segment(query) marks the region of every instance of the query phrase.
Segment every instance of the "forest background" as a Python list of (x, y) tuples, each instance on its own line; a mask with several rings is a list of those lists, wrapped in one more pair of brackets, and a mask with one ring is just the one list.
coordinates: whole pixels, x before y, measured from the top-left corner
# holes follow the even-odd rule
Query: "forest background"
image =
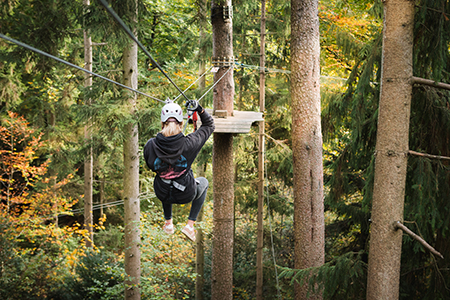
[[(122, 299), (124, 278), (123, 253), (122, 160), (123, 127), (131, 121), (119, 87), (96, 78), (90, 91), (83, 87), (84, 73), (0, 39), (1, 177), (0, 295), (1, 299)], [(381, 59), (382, 1), (350, 0), (324, 0), (319, 2), (321, 41), (321, 85), (325, 191), (326, 261), (313, 278), (324, 285), (324, 299), (365, 299), (370, 217)], [(289, 81), (290, 6), (288, 1), (267, 1), (266, 72), (266, 181), (264, 271), (264, 294), (267, 299), (293, 299), (293, 286), (289, 276), (277, 277), (283, 269), (286, 276), (293, 273), (293, 219), (291, 128)], [(5, 0), (0, 5), (0, 32), (13, 38), (80, 66), (84, 64), (83, 27), (89, 28), (93, 41), (93, 71), (116, 81), (122, 81), (122, 46), (130, 41), (97, 2), (85, 11), (82, 1), (59, 1)], [(450, 175), (448, 162), (419, 157), (408, 158), (404, 221), (446, 257), (439, 261), (406, 235), (403, 240), (400, 293), (402, 299), (446, 299), (450, 298), (449, 253), (449, 213)], [(143, 299), (193, 299), (195, 289), (195, 248), (181, 236), (167, 237), (160, 231), (163, 220), (160, 204), (152, 192), (153, 174), (146, 168), (141, 156), (140, 180), (142, 257), (141, 291)], [(188, 0), (160, 1), (139, 1), (138, 37), (161, 66), (183, 89), (198, 78), (199, 48), (206, 45), (207, 57), (211, 57), (211, 27), (207, 25), (206, 40), (199, 45), (199, 30), (205, 20), (199, 12), (200, 2)], [(256, 221), (258, 136), (256, 129), (249, 134), (236, 136), (234, 140), (235, 190), (234, 298), (254, 299), (256, 276)], [(260, 5), (258, 1), (233, 1), (234, 52), (237, 60), (234, 72), (236, 87), (235, 110), (259, 110), (259, 40)], [(417, 0), (414, 41), (414, 75), (449, 83), (449, 3), (444, 0), (436, 1)], [(410, 149), (450, 157), (450, 104), (447, 92), (429, 87), (414, 86), (411, 113)], [(83, 228), (83, 163), (91, 146), (94, 154), (94, 248), (86, 248), (86, 232)], [(139, 51), (139, 90), (160, 99), (179, 95), (144, 54)], [(139, 95), (137, 116), (141, 149), (147, 140), (158, 132), (161, 103)], [(211, 193), (204, 208), (204, 217), (200, 225), (205, 234), (205, 298), (210, 295), (212, 204)], [(211, 182), (211, 158), (212, 144), (208, 143), (196, 162)], [(175, 223), (181, 227), (190, 206), (175, 210)], [(92, 144), (84, 141), (84, 127), (92, 119)], [(212, 95), (208, 94), (200, 104), (212, 108)], [(198, 98), (206, 91), (194, 86), (190, 93)], [(118, 12), (127, 1), (114, 1), (113, 5)], [(212, 74), (206, 76), (207, 87), (212, 85)], [(85, 105), (85, 97), (93, 99), (92, 105)]]

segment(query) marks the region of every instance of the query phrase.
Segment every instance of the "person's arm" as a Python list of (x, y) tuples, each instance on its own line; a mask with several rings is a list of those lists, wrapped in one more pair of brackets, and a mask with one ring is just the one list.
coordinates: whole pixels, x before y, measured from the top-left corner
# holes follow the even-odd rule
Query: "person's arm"
[(154, 154), (153, 156), (154, 151), (152, 149), (152, 139), (150, 139), (146, 144), (143, 149), (144, 159), (148, 168), (154, 171), (153, 168), (154, 168), (153, 163), (155, 159)]
[(186, 148), (185, 150), (191, 151), (194, 156), (195, 157), (201, 148), (208, 139), (215, 129), (214, 120), (210, 114), (205, 110), (196, 102), (191, 110), (196, 111), (201, 119), (202, 125), (194, 132), (186, 136), (187, 140)]
[(201, 120), (202, 124), (200, 128), (205, 127), (209, 127), (207, 128), (211, 131), (210, 132), (208, 136), (212, 134), (212, 133), (215, 129), (214, 120), (210, 114), (204, 109), (201, 109), (203, 110), (199, 113), (198, 114)]

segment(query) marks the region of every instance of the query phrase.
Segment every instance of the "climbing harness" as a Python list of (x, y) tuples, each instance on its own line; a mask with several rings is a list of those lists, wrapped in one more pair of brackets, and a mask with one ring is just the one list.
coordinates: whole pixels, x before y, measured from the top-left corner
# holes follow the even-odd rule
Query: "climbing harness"
[(172, 192), (173, 194), (173, 188), (175, 188), (181, 191), (182, 192), (184, 192), (186, 188), (187, 187), (175, 181), (183, 178), (188, 174), (188, 172), (183, 173), (181, 176), (171, 180), (165, 179), (158, 175), (158, 176), (161, 180), (163, 182), (169, 185), (169, 192), (165, 200), (166, 201), (173, 201), (173, 197)]
[(171, 198), (172, 188), (173, 187), (174, 187), (179, 190), (183, 192), (186, 188), (186, 186), (180, 184), (174, 180), (168, 180), (161, 178), (162, 181), (167, 184), (170, 185), (170, 190), (169, 194)]

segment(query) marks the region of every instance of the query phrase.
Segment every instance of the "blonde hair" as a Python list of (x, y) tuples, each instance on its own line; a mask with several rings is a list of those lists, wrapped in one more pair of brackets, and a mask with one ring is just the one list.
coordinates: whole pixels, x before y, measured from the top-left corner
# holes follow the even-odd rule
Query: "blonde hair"
[(176, 135), (182, 132), (182, 130), (183, 122), (177, 123), (179, 122), (164, 122), (166, 123), (162, 123), (162, 128), (161, 133), (166, 137)]

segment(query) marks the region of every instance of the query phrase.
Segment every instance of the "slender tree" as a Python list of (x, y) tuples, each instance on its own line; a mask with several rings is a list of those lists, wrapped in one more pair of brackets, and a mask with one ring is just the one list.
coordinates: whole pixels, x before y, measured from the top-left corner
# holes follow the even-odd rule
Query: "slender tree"
[(367, 299), (399, 299), (400, 264), (402, 240), (402, 232), (394, 227), (395, 222), (403, 220), (407, 158), (409, 146), (409, 127), (412, 87), (411, 83), (412, 75), (414, 7), (414, 2), (407, 0), (385, 1), (383, 40), (381, 86), (376, 149), (375, 172), (372, 211), (372, 219), (370, 239)]
[[(264, 225), (263, 221), (264, 197), (264, 178), (265, 142), (265, 122), (261, 121), (258, 125), (259, 129), (258, 162), (258, 208), (257, 219), (258, 223), (257, 236), (257, 256), (256, 263), (257, 269), (256, 292), (256, 298), (259, 300), (263, 299), (263, 257)], [(265, 11), (266, 2), (265, 0), (261, 0), (261, 13), (260, 36), (260, 89), (259, 104), (260, 112), (264, 113), (265, 107), (265, 42), (266, 28)]]
[[(319, 57), (320, 53), (319, 34), (318, 1), (314, 0), (303, 1), (297, 0), (291, 0), (291, 88), (292, 110), (292, 141), (294, 181), (294, 224), (295, 268), (302, 269), (322, 265), (324, 261), (324, 221), (322, 146), (320, 94), (320, 68)], [(295, 287), (296, 294), (294, 299), (307, 299), (308, 283), (302, 285), (297, 283)], [(323, 298), (319, 290), (312, 298), (317, 299)]]
[[(84, 222), (85, 228), (88, 232), (88, 238), (86, 238), (86, 247), (93, 247), (93, 238), (94, 240), (93, 229), (93, 159), (91, 142), (92, 138), (91, 128), (92, 124), (89, 117), (84, 128), (84, 136), (88, 149), (84, 163)], [(92, 72), (92, 40), (88, 30), (85, 28), (83, 32), (84, 36), (84, 51), (85, 69)], [(88, 90), (92, 87), (92, 78), (90, 74), (84, 73), (85, 78), (84, 82), (84, 86), (86, 90), (86, 95)], [(85, 105), (91, 105), (91, 98), (85, 95)], [(90, 4), (90, 0), (84, 0), (83, 5), (87, 8)]]
[[(136, 104), (137, 96), (126, 91), (126, 104), (129, 110), (130, 118), (124, 129), (124, 136), (125, 138), (123, 147), (124, 169), (123, 173), (124, 191), (125, 229), (125, 269), (127, 277), (125, 284), (125, 299), (133, 300), (137, 300), (141, 298), (139, 285), (141, 272), (140, 261), (140, 228), (139, 230), (140, 216), (139, 181), (139, 153), (138, 128), (136, 118)], [(124, 84), (137, 90), (138, 76), (138, 68), (137, 64), (138, 52), (138, 47), (136, 43), (132, 42), (126, 46), (123, 52), (123, 62)], [(128, 2), (130, 8), (128, 12), (128, 16), (134, 28), (137, 23), (137, 1), (132, 0)], [(134, 34), (136, 37), (136, 32), (134, 29)]]

